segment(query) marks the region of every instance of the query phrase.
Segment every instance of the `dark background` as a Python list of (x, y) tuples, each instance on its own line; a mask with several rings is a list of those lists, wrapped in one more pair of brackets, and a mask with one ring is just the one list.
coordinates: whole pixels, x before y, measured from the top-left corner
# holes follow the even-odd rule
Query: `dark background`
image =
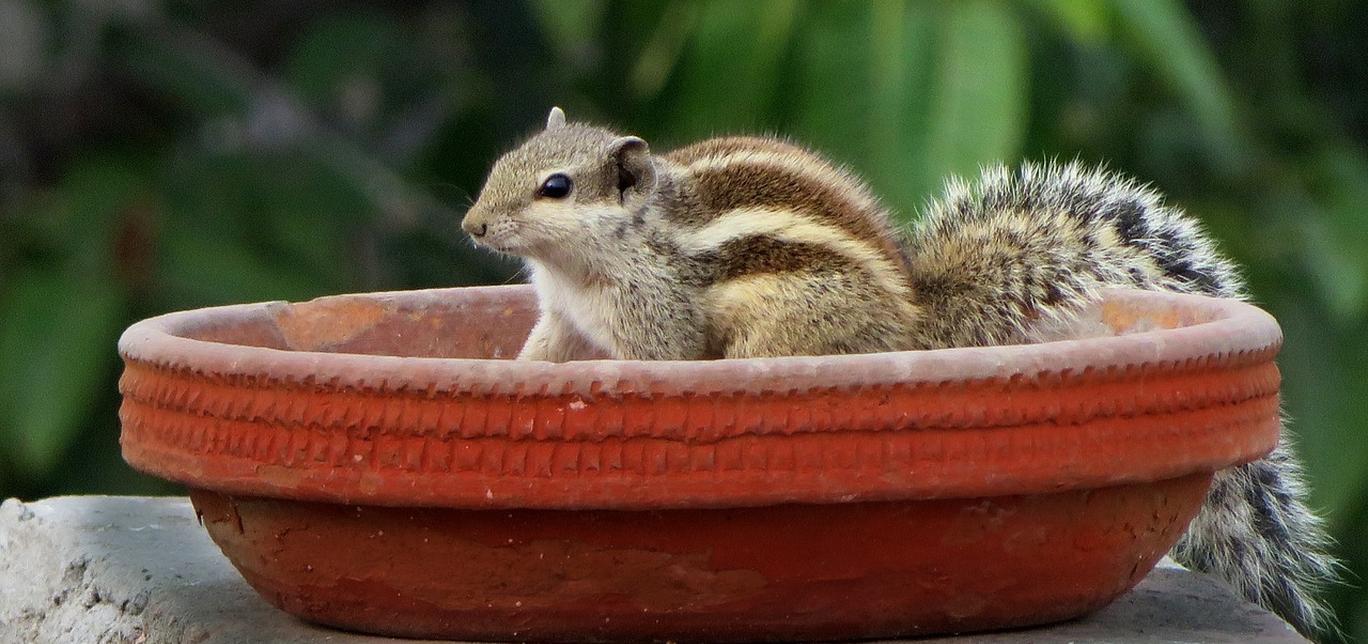
[(1354, 579), (1333, 598), (1349, 633), (1368, 637), (1368, 596), (1361, 587), (1368, 565), (1368, 408), (1357, 399), (1368, 391), (1368, 3), (1148, 0), (992, 2), (687, 2), (568, 1), (449, 3), (215, 2), (0, 0), (0, 497), (85, 493), (169, 493), (174, 489), (130, 471), (118, 457), (115, 338), (132, 321), (178, 308), (357, 291), (498, 282), (513, 279), (513, 267), (471, 250), (456, 225), (494, 157), (542, 124), (549, 105), (644, 136), (658, 151), (717, 132), (778, 132), (806, 141), (859, 171), (909, 219), (949, 173), (971, 173), (983, 161), (1055, 158), (1101, 162), (1150, 182), (1201, 219), (1246, 269), (1256, 300), (1280, 319), (1288, 340), (1282, 357), (1286, 402), (1314, 490)]

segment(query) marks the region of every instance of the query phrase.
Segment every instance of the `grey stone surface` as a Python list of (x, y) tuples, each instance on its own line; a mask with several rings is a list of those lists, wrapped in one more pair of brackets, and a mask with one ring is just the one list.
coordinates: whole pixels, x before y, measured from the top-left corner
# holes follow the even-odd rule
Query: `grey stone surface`
[[(91, 497), (54, 498), (26, 504), (10, 498), (0, 506), (0, 642), (333, 642), (339, 644), (370, 644), (416, 642), (351, 634), (308, 625), (270, 607), (248, 587), (200, 528), (187, 498)], [(1219, 582), (1172, 565), (1157, 568), (1138, 588), (1097, 614), (1074, 622), (1035, 629), (941, 639), (935, 642), (1000, 644), (1030, 642), (1304, 642), (1279, 619), (1234, 597)]]

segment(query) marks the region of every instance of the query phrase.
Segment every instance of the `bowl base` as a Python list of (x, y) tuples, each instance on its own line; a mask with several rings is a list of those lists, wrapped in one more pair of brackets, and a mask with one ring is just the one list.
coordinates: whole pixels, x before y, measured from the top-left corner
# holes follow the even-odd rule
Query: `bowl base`
[(1199, 506), (1212, 477), (1202, 473), (1161, 481), (1046, 494), (987, 498), (641, 511), (475, 510), (344, 505), (234, 496), (194, 489), (190, 496), (210, 535), (252, 586), (275, 605), (308, 621), (367, 633), (493, 641), (540, 640), (591, 642), (659, 640), (755, 641), (882, 638), (1006, 628), (1060, 621), (1096, 611), (1137, 583), (1170, 548)]

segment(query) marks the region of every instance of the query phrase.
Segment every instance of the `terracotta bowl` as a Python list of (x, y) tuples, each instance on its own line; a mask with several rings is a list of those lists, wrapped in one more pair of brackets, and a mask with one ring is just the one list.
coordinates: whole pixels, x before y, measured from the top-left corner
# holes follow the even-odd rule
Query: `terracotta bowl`
[(1201, 504), (1213, 471), (1257, 458), (1274, 447), (1278, 429), (1278, 327), (1271, 317), (1247, 304), (1188, 296), (1116, 291), (1068, 333), (1078, 338), (1027, 346), (843, 356), (685, 362), (580, 361), (559, 365), (510, 361), (534, 320), (535, 302), (525, 286), (337, 296), (299, 304), (254, 304), (176, 313), (137, 323), (120, 340), (123, 457), (140, 470), (186, 484), (211, 536), (250, 584), (270, 602), (309, 621), (374, 633), (487, 640), (765, 640), (887, 637), (1010, 627), (1067, 619), (1098, 609), (1134, 585), (1173, 544)]

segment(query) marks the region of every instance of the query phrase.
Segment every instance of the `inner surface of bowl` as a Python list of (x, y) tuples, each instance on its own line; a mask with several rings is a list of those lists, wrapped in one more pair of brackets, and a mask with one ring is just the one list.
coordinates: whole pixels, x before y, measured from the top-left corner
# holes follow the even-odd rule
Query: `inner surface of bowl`
[(225, 315), (195, 317), (169, 329), (172, 334), (188, 339), (300, 352), (345, 353), (384, 356), (443, 358), (510, 359), (516, 355), (537, 317), (536, 301), (528, 288), (506, 287), (333, 296), (300, 303), (277, 302), (220, 309)]
[[(331, 296), (300, 303), (277, 302), (219, 309), (221, 316), (197, 316), (167, 329), (174, 335), (188, 339), (301, 352), (345, 353), (384, 356), (485, 359), (510, 359), (516, 355), (537, 317), (535, 295), (529, 287), (516, 286)], [(1143, 296), (1127, 298), (1120, 293), (1089, 309), (1071, 323), (1047, 331), (1050, 341), (1120, 335), (1201, 324), (1222, 317), (1223, 309), (1211, 306), (1176, 307)], [(601, 358), (589, 354), (581, 359)]]

